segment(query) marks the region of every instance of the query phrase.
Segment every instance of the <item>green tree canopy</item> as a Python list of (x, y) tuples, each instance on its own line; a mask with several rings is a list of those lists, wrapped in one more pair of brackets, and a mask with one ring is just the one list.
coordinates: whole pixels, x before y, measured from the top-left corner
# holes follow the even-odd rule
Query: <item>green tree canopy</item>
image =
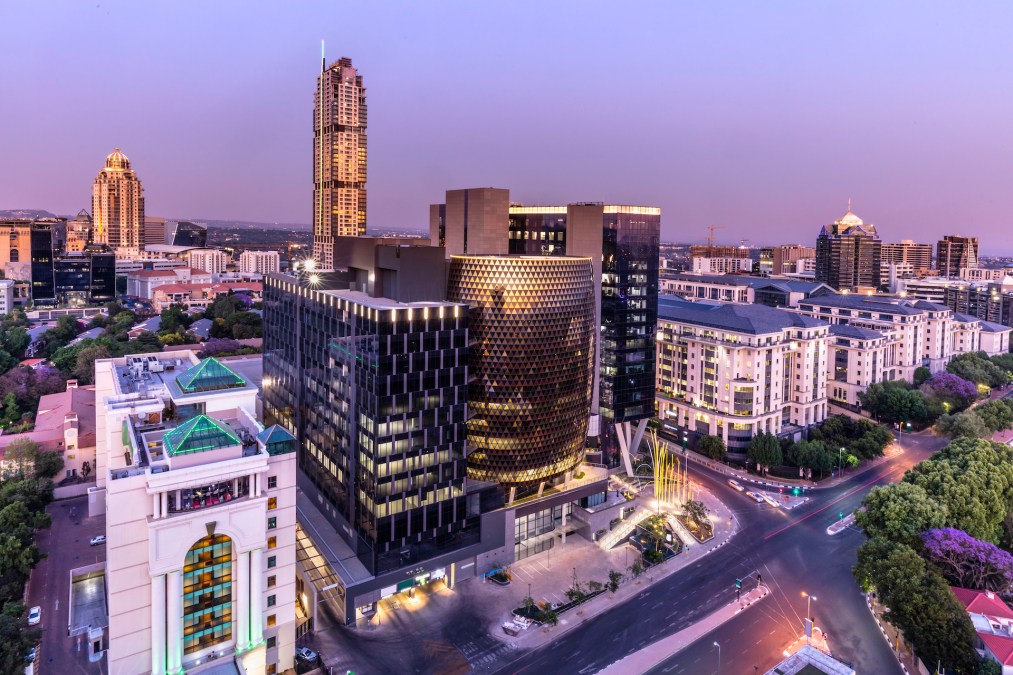
[(923, 487), (906, 482), (901, 482), (873, 488), (863, 501), (865, 510), (856, 514), (856, 523), (862, 527), (870, 538), (880, 537), (890, 541), (903, 543), (910, 546), (917, 546), (920, 541), (920, 534), (925, 530), (943, 527), (946, 523), (946, 513), (945, 508), (932, 499)]
[(720, 436), (712, 435), (704, 435), (699, 442), (697, 448), (700, 453), (714, 460), (723, 460), (727, 455), (727, 450), (724, 441)]
[(748, 459), (756, 464), (760, 473), (766, 473), (772, 467), (780, 466), (783, 461), (780, 444), (776, 436), (766, 432), (760, 432), (751, 438), (747, 453)]

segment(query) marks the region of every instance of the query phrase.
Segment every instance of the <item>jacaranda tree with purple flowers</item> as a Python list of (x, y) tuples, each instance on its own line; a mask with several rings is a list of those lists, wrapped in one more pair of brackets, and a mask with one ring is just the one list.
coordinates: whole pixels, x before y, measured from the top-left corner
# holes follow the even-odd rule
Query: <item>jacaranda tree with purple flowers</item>
[(921, 390), (928, 396), (951, 401), (958, 408), (965, 408), (978, 397), (978, 391), (976, 385), (968, 380), (948, 372), (942, 372), (933, 376), (921, 386)]
[(955, 528), (930, 529), (922, 534), (922, 538), (925, 557), (936, 566), (951, 583), (960, 587), (983, 590), (989, 590), (1007, 596), (1013, 589), (1013, 555), (990, 543), (973, 538), (963, 531)]

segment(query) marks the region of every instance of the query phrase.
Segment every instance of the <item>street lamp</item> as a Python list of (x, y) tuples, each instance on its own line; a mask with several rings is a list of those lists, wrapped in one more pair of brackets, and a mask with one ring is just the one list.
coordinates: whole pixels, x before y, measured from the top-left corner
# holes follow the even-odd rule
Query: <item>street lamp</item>
[(842, 475), (842, 457), (844, 449), (843, 447), (839, 449), (839, 468), (838, 473)]
[(717, 673), (720, 673), (721, 653), (721, 648), (720, 644), (716, 641), (715, 642), (714, 640), (713, 645), (717, 647), (718, 652)]
[(811, 610), (811, 600), (817, 600), (816, 596), (812, 596), (804, 591), (802, 591), (801, 596), (807, 598), (807, 618), (812, 619)]

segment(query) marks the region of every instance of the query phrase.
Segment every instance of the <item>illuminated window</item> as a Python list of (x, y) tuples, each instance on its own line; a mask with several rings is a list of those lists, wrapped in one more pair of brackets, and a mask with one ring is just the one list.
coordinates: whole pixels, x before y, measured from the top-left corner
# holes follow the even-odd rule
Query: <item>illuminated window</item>
[(230, 640), (232, 636), (232, 553), (231, 538), (221, 535), (202, 538), (187, 552), (183, 570), (183, 604), (184, 654), (190, 654)]
[(275, 587), (276, 583), (276, 576), (272, 575), (267, 578), (267, 588), (271, 588)]
[(276, 537), (272, 537), (274, 536), (268, 538), (268, 549), (272, 549), (276, 548), (277, 544)]
[(267, 627), (274, 627), (276, 624), (276, 615), (272, 614), (267, 616)]
[(275, 497), (270, 497), (268, 500), (268, 504), (267, 506), (268, 510), (272, 510), (276, 508), (277, 508), (277, 498)]

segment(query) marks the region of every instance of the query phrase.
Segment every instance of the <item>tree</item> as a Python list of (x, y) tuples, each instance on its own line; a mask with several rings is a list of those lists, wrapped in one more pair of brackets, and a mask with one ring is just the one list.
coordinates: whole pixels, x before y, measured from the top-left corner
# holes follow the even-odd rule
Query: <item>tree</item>
[(149, 331), (142, 331), (133, 342), (137, 349), (134, 353), (148, 353), (161, 351), (163, 346), (157, 333)]
[(24, 478), (31, 475), (35, 472), (36, 462), (40, 449), (37, 443), (29, 438), (21, 438), (14, 441), (6, 448), (4, 458), (7, 469), (13, 477)]
[(929, 368), (922, 366), (915, 369), (913, 377), (914, 386), (917, 387), (921, 386), (924, 382), (931, 378), (932, 374)]
[(212, 338), (204, 343), (201, 352), (201, 358), (205, 358), (213, 356), (217, 356), (234, 353), (242, 349), (243, 345), (236, 340), (229, 338)]
[(987, 429), (992, 432), (1013, 428), (1013, 408), (1009, 399), (999, 399), (980, 404), (973, 409), (973, 413), (979, 418)]
[(631, 574), (635, 580), (639, 583), (639, 577), (644, 573), (645, 569), (639, 557), (631, 565), (628, 569)]
[(947, 365), (947, 372), (975, 383), (993, 387), (1004, 386), (1010, 382), (1010, 376), (1007, 370), (994, 363), (985, 352), (975, 352), (962, 354), (952, 359)]
[(921, 386), (921, 391), (928, 396), (938, 398), (950, 403), (957, 409), (965, 408), (978, 397), (978, 391), (974, 382), (949, 372), (936, 374)]
[[(41, 637), (41, 632), (37, 629), (26, 630), (22, 617), (24, 606), (19, 604), (9, 603), (0, 614), (0, 672), (7, 673), (23, 673), (26, 666), (25, 656)], [(17, 614), (12, 613), (17, 610)]]
[(184, 332), (189, 324), (189, 317), (182, 305), (174, 304), (163, 310), (160, 314), (159, 333), (177, 333)]
[(903, 543), (913, 547), (920, 543), (920, 536), (922, 532), (930, 529), (943, 527), (946, 521), (946, 510), (932, 499), (923, 487), (902, 481), (898, 483), (873, 488), (863, 501), (866, 510), (857, 512), (856, 521), (869, 538), (880, 537), (888, 541)]
[(0, 348), (7, 352), (13, 356), (22, 357), (31, 340), (31, 339), (26, 329), (22, 327), (13, 327), (9, 328), (0, 328)]
[(755, 463), (759, 472), (764, 475), (772, 466), (780, 466), (782, 462), (782, 455), (779, 442), (773, 434), (762, 432), (752, 436), (747, 453), (749, 460)]
[(705, 435), (700, 440), (697, 448), (700, 453), (714, 460), (722, 460), (726, 458), (727, 454), (727, 450), (724, 441), (720, 436), (712, 435)]
[(262, 337), (262, 320), (260, 315), (253, 312), (240, 311), (232, 314), (225, 320), (225, 326), (229, 335), (235, 339), (246, 339)]
[(933, 563), (952, 584), (965, 588), (990, 590), (1003, 595), (1009, 595), (1013, 588), (1013, 555), (990, 543), (973, 538), (961, 530), (953, 528), (927, 530), (922, 535), (925, 556), (929, 562)]
[(108, 348), (100, 344), (83, 348), (77, 355), (73, 372), (74, 376), (78, 379), (81, 384), (92, 384), (94, 380), (94, 365), (96, 360), (109, 358), (112, 354)]
[(35, 460), (35, 473), (36, 477), (53, 479), (63, 470), (65, 463), (61, 453), (54, 451), (39, 452)]
[(56, 325), (44, 332), (40, 338), (44, 345), (44, 351), (47, 357), (52, 355), (56, 350), (65, 345), (76, 337), (81, 331), (79, 324), (75, 318), (68, 316), (61, 316), (57, 321)]
[(624, 578), (623, 574), (615, 570), (610, 570), (608, 576), (609, 580), (606, 586), (609, 591), (614, 594), (618, 589)]
[(945, 414), (940, 417), (936, 425), (936, 430), (943, 435), (947, 435), (954, 439), (961, 438), (982, 438), (989, 435), (985, 423), (974, 411), (958, 413), (954, 415)]
[(226, 319), (233, 314), (243, 309), (241, 301), (236, 299), (232, 296), (227, 295), (218, 299), (209, 306), (205, 314), (206, 318), (213, 319)]
[(1002, 667), (999, 662), (988, 658), (983, 658), (979, 664), (975, 673), (975, 675), (1002, 675), (1003, 671)]
[(702, 528), (707, 521), (708, 509), (702, 502), (695, 500), (688, 500), (684, 506), (687, 517)]

